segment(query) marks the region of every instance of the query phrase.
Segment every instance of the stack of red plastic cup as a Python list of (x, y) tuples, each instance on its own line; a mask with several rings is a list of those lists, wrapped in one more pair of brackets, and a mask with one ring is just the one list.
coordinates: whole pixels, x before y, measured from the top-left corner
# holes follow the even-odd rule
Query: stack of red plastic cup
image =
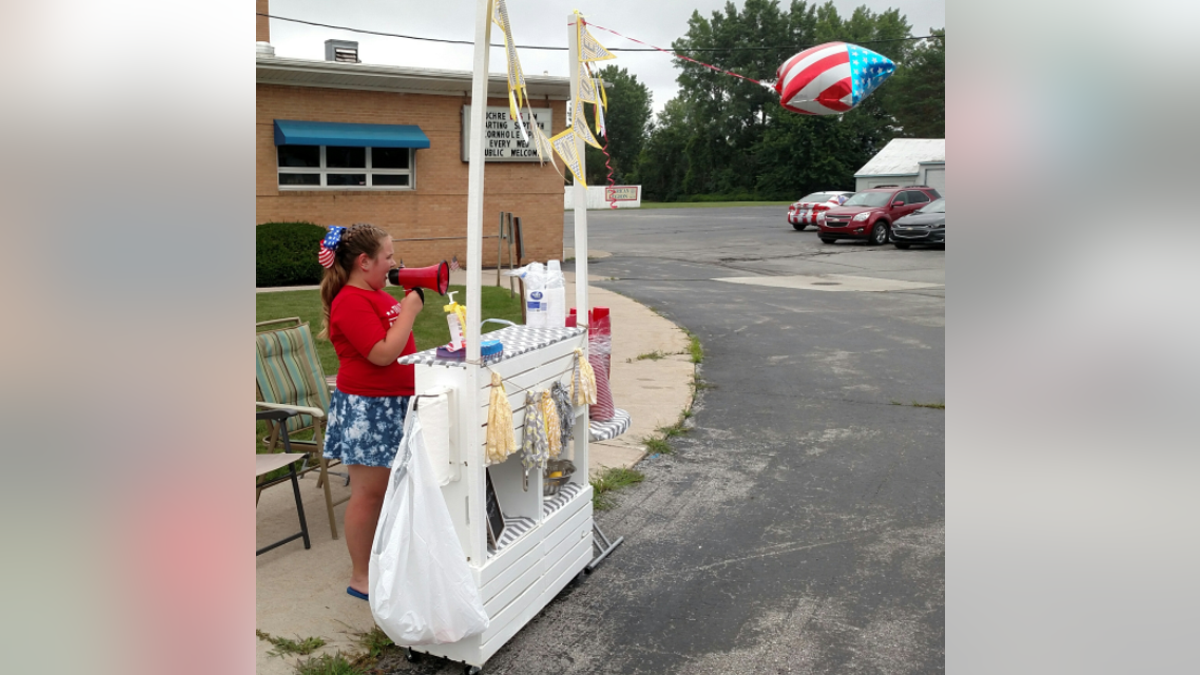
[(599, 421), (608, 421), (616, 415), (610, 385), (612, 341), (611, 320), (608, 307), (594, 307), (589, 314), (589, 363), (593, 366), (597, 387), (597, 403), (589, 407), (590, 418)]

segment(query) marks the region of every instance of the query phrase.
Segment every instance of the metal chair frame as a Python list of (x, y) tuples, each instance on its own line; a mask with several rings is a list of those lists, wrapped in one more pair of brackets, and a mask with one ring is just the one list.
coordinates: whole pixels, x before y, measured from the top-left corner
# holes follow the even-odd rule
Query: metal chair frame
[[(256, 411), (256, 420), (272, 420), (280, 423), (276, 425), (279, 429), (285, 452), (277, 458), (282, 461), (289, 460), (286, 465), (290, 471), (288, 477), (292, 485), (301, 531), (256, 550), (256, 556), (271, 550), (296, 539), (303, 538), (304, 549), (311, 549), (311, 544), (305, 514), (301, 497), (295, 463), (305, 458), (307, 454), (291, 452), (291, 446), (286, 427), (286, 419), (299, 413), (289, 410)], [(257, 468), (256, 479), (280, 466), (276, 463)], [(257, 484), (258, 495), (268, 486), (277, 484), (283, 480), (279, 479), (265, 484)]]
[[(291, 410), (298, 414), (309, 415), (312, 419), (312, 427), (314, 436), (312, 440), (294, 440), (293, 444), (305, 447), (305, 451), (313, 460), (306, 458), (297, 475), (302, 476), (313, 470), (319, 471), (318, 487), (324, 490), (332, 539), (338, 539), (337, 525), (333, 507), (345, 502), (350, 498), (345, 497), (335, 502), (332, 497), (329, 480), (330, 475), (344, 476), (347, 484), (350, 482), (348, 473), (332, 472), (328, 468), (341, 463), (337, 460), (330, 461), (323, 456), (324, 432), (328, 412), (319, 408), (285, 403), (275, 403), (263, 402), (262, 386), (256, 381), (257, 407), (272, 410)], [(286, 426), (286, 421), (280, 422), (267, 419), (269, 433), (262, 441), (269, 453), (277, 447), (282, 427)], [(278, 324), (294, 324), (271, 329), (281, 331), (308, 325), (297, 316), (255, 323), (257, 328)], [(323, 378), (324, 373), (317, 373), (318, 386), (329, 386)], [(285, 479), (281, 478), (261, 486), (260, 490), (270, 486)], [(255, 334), (260, 335), (271, 331), (260, 331)]]

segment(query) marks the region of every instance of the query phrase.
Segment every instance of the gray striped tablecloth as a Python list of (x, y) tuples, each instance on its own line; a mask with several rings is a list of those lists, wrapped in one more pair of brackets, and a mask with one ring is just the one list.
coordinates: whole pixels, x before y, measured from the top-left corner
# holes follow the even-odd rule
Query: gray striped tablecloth
[[(499, 340), (503, 346), (501, 361), (583, 334), (586, 330), (580, 327), (566, 328), (533, 328), (525, 326), (510, 326), (483, 335), (484, 340)], [(411, 364), (453, 366), (465, 367), (464, 361), (442, 359), (436, 358), (437, 347), (399, 358), (398, 362), (403, 365)]]

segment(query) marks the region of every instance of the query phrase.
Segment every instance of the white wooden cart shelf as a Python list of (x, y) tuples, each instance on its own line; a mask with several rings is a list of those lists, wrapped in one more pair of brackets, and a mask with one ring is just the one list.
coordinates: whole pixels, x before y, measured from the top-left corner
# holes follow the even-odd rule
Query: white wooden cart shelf
[[(526, 477), (519, 452), (498, 464), (485, 468), (485, 442), (493, 371), (503, 379), (518, 441), (523, 434), (525, 392), (547, 390), (555, 381), (569, 386), (577, 349), (587, 354), (587, 332), (582, 328), (537, 329), (515, 325), (486, 335), (503, 343), (505, 355), (495, 363), (482, 362), (479, 341), (468, 339), (464, 361), (441, 360), (433, 349), (400, 359), (415, 366), (416, 392), (448, 391), (450, 413), (450, 482), (441, 488), (454, 526), (482, 596), (491, 623), (484, 633), (450, 644), (419, 647), (418, 651), (462, 662), (475, 672), (573, 579), (583, 571), (590, 571), (622, 542), (609, 542), (592, 520), (592, 490), (588, 477), (589, 441), (609, 439), (629, 428), (629, 415), (623, 411), (608, 422), (590, 425), (587, 406), (574, 406), (574, 438), (562, 452), (577, 468), (555, 496), (543, 497), (543, 475), (538, 469)], [(493, 8), (492, 0), (476, 0), (475, 49), (471, 98), (467, 203), (466, 326), (480, 326), (485, 121)], [(576, 276), (576, 306), (584, 317), (588, 312), (587, 219), (584, 185), (574, 184)], [(488, 545), (486, 511), (486, 483), (489, 473), (506, 526), (493, 547)], [(572, 13), (567, 22), (571, 100), (578, 100), (579, 35), (576, 26), (578, 14)], [(580, 176), (586, 171), (583, 141), (577, 136), (574, 141)]]
[[(499, 339), (505, 350), (499, 362), (477, 367), (437, 358), (433, 349), (402, 358), (400, 362), (414, 365), (416, 392), (450, 390), (450, 472), (459, 478), (441, 488), (457, 533), (488, 613), (491, 626), (482, 634), (451, 644), (419, 647), (415, 650), (479, 667), (596, 558), (593, 550), (592, 489), (588, 479), (588, 444), (591, 437), (587, 406), (574, 407), (574, 430), (587, 429), (587, 433), (577, 433), (560, 455), (579, 467), (556, 495), (544, 497), (542, 471), (533, 469), (526, 478), (519, 451), (502, 462), (485, 468), (485, 446), (493, 371), (502, 377), (512, 412), (514, 431), (518, 446), (523, 436), (526, 392), (545, 392), (557, 381), (569, 388), (576, 360), (575, 349), (586, 349), (586, 332), (581, 328), (548, 329), (513, 326), (486, 334), (488, 339)], [(487, 543), (486, 480), (489, 473), (506, 523), (495, 547)]]

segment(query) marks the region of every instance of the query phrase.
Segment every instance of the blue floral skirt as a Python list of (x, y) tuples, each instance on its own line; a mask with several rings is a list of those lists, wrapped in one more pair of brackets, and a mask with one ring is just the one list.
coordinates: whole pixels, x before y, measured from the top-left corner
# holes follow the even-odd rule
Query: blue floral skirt
[(339, 459), (345, 464), (386, 467), (390, 468), (403, 436), (403, 429), (410, 396), (363, 396), (347, 394), (335, 389), (332, 394), (323, 456), (330, 459)]

